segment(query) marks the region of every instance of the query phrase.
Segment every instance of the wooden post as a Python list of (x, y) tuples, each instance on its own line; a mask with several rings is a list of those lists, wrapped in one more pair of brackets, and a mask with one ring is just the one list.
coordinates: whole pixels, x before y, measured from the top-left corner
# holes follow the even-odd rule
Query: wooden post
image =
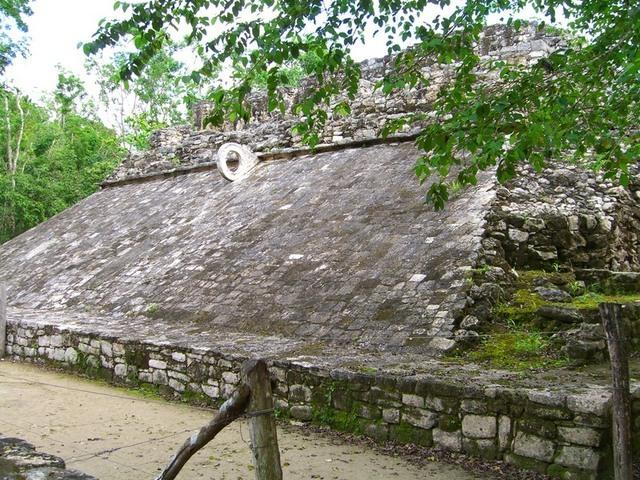
[(271, 386), (267, 365), (263, 360), (250, 360), (244, 363), (242, 372), (244, 381), (249, 387), (251, 391), (251, 396), (247, 414), (250, 418), (250, 437), (256, 476), (256, 480), (282, 480), (282, 473), (273, 405)]
[(164, 470), (155, 480), (174, 480), (183, 467), (194, 454), (208, 443), (224, 428), (242, 415), (248, 406), (250, 394), (250, 390), (247, 385), (241, 385), (225, 403), (221, 407), (214, 419), (185, 441), (176, 454)]
[(598, 306), (607, 342), (611, 364), (613, 392), (612, 399), (612, 426), (614, 465), (614, 480), (632, 480), (633, 476), (632, 465), (631, 424), (630, 391), (629, 372), (628, 361), (625, 350), (624, 326), (621, 314), (621, 305), (613, 303), (603, 303)]
[(0, 358), (4, 357), (6, 353), (6, 335), (7, 313), (7, 291), (5, 282), (0, 282)]

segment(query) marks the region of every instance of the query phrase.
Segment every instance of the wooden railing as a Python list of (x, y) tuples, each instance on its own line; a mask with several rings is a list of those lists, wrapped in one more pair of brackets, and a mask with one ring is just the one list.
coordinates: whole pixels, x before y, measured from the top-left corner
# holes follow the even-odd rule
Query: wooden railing
[(245, 416), (249, 418), (250, 434), (250, 443), (255, 471), (256, 480), (282, 480), (282, 474), (270, 380), (267, 365), (263, 360), (250, 360), (243, 363), (241, 383), (232, 395), (221, 407), (213, 419), (196, 433), (186, 440), (164, 470), (155, 480), (171, 480), (175, 478), (190, 458), (194, 454), (208, 443), (224, 428), (240, 417)]

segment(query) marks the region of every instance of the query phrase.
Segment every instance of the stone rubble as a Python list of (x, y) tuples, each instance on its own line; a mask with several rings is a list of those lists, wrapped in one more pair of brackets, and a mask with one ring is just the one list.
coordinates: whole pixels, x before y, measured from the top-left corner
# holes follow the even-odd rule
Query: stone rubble
[(34, 446), (21, 439), (2, 437), (0, 433), (0, 479), (7, 480), (37, 480), (41, 479), (54, 480), (95, 480), (95, 478), (80, 472), (66, 469), (64, 460), (58, 457), (36, 451)]

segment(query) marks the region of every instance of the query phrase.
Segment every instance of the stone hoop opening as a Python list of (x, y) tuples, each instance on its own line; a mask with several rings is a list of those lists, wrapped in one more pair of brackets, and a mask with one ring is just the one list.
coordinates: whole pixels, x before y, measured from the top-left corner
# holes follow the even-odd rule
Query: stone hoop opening
[[(236, 181), (245, 178), (252, 169), (257, 165), (259, 161), (256, 155), (248, 148), (239, 144), (230, 142), (222, 145), (217, 152), (217, 167), (223, 177), (230, 181)], [(228, 163), (234, 156), (238, 163), (237, 169), (233, 170), (229, 167)]]

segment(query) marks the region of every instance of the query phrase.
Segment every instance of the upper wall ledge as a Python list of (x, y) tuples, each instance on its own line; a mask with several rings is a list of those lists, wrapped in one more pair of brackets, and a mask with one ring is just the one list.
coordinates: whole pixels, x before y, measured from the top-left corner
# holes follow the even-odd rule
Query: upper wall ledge
[[(262, 159), (290, 157), (311, 152), (298, 136), (292, 134), (291, 129), (297, 118), (289, 111), (312, 86), (311, 82), (304, 82), (300, 87), (285, 90), (287, 108), (285, 114), (267, 111), (265, 93), (259, 91), (251, 94), (249, 100), (252, 110), (252, 118), (248, 123), (228, 124), (219, 129), (201, 129), (209, 107), (207, 103), (201, 103), (194, 108), (194, 125), (169, 128), (155, 132), (150, 139), (151, 149), (131, 154), (115, 172), (103, 183), (103, 187), (208, 169), (215, 167), (215, 154), (222, 143), (233, 142), (246, 145)], [(357, 96), (351, 103), (351, 113), (348, 117), (330, 116), (321, 135), (320, 144), (314, 151), (369, 146), (377, 141), (384, 142), (414, 139), (418, 129), (402, 131), (399, 136), (384, 141), (379, 138), (381, 130), (387, 122), (408, 113), (429, 111), (439, 89), (451, 79), (452, 69), (435, 64), (425, 65), (422, 70), (431, 80), (430, 86), (396, 92), (388, 97), (373, 87), (392, 66), (393, 57), (387, 57), (368, 60), (362, 63), (362, 78)], [(528, 24), (517, 33), (502, 24), (486, 28), (477, 47), (479, 54), (486, 58), (499, 58), (514, 62), (532, 62), (558, 48), (563, 42), (562, 38)]]

